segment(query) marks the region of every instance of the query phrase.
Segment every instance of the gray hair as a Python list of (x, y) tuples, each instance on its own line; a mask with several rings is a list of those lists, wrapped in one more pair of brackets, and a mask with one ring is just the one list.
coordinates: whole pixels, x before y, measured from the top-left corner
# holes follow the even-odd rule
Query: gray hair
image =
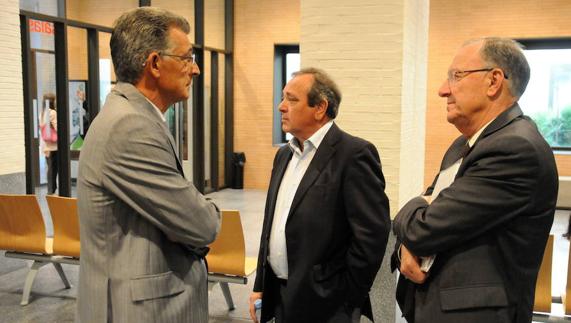
[(503, 70), (506, 77), (509, 91), (514, 97), (519, 99), (525, 90), (530, 78), (530, 68), (526, 58), (522, 50), (523, 46), (517, 42), (509, 38), (489, 37), (470, 41), (466, 44), (479, 41), (483, 42), (480, 52), (481, 57), (485, 62), (493, 67), (497, 67)]
[(168, 34), (169, 28), (177, 28), (187, 34), (190, 32), (190, 25), (186, 19), (163, 9), (151, 7), (142, 7), (127, 11), (120, 16), (113, 24), (114, 29), (110, 40), (111, 54), (116, 75), (118, 81), (134, 84), (141, 76), (145, 62), (149, 54), (155, 51), (160, 53), (170, 47)]
[(292, 76), (295, 77), (299, 75), (310, 74), (314, 76), (314, 81), (308, 95), (308, 105), (311, 107), (318, 105), (321, 101), (326, 100), (328, 104), (326, 113), (329, 118), (333, 119), (337, 116), (342, 96), (340, 91), (337, 85), (329, 75), (324, 71), (317, 68), (309, 67), (293, 73)]

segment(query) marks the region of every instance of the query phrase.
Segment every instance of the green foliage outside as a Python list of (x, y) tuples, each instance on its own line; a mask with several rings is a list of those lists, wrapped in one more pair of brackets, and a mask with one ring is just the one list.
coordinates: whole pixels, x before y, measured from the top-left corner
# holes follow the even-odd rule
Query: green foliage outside
[(544, 112), (539, 113), (533, 116), (532, 117), (541, 133), (548, 143), (553, 147), (571, 147), (571, 104), (563, 109), (559, 116)]

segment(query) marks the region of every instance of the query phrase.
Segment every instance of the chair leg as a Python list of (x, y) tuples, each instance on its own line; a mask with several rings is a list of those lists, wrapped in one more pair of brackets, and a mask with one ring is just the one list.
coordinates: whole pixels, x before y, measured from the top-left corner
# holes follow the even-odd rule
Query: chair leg
[(211, 292), (216, 284), (217, 284), (219, 283), (215, 282), (208, 281), (208, 291)]
[(60, 277), (61, 278), (66, 289), (70, 289), (72, 286), (69, 282), (62, 267), (60, 263), (58, 263), (54, 262), (53, 264)]
[(28, 305), (32, 286), (39, 269), (47, 263), (35, 260), (34, 260), (26, 278), (25, 284), (24, 286), (21, 304), (19, 304), (23, 306)]
[(220, 286), (224, 296), (229, 309), (230, 310), (234, 310), (235, 308), (229, 286), (227, 282), (220, 282)]

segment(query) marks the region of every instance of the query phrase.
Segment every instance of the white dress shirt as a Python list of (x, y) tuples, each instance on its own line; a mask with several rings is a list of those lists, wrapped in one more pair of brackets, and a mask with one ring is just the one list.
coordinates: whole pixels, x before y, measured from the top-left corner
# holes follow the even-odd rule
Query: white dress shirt
[[(432, 193), (431, 197), (431, 201), (434, 201), (439, 195), (441, 191), (449, 187), (453, 182), (461, 164), (464, 158), (459, 158), (454, 164), (443, 170), (439, 174), (439, 176)], [(421, 257), (421, 271), (428, 272), (432, 265), (436, 256), (432, 255), (427, 257)], [(467, 143), (471, 149), (481, 134), (494, 119), (482, 127), (470, 138), (469, 138)]]
[(278, 278), (284, 279), (288, 279), (288, 265), (285, 229), (292, 202), (299, 185), (317, 150), (323, 139), (333, 124), (331, 119), (303, 143), (303, 152), (300, 148), (297, 139), (293, 138), (288, 142), (288, 146), (292, 150), (293, 154), (292, 158), (288, 164), (280, 185), (277, 197), (270, 237), (268, 260), (272, 269)]
[(145, 97), (146, 100), (153, 106), (160, 117), (163, 121), (164, 122), (166, 122), (166, 119), (163, 112), (155, 105), (152, 101)]

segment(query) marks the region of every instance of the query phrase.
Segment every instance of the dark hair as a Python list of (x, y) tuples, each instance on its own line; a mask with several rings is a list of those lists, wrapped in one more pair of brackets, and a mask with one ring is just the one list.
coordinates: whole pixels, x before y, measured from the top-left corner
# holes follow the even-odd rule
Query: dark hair
[(305, 68), (293, 73), (292, 76), (295, 77), (299, 75), (310, 74), (314, 76), (314, 81), (308, 95), (308, 104), (310, 107), (314, 107), (324, 100), (328, 103), (326, 114), (330, 119), (335, 119), (337, 115), (342, 96), (340, 91), (337, 85), (329, 75), (324, 71), (318, 68), (308, 67), (310, 68)]
[(186, 19), (163, 9), (151, 7), (142, 7), (130, 10), (124, 13), (114, 22), (112, 35), (110, 40), (111, 54), (116, 75), (118, 81), (131, 83), (135, 83), (141, 76), (145, 61), (150, 53), (154, 51), (159, 52), (163, 51), (169, 48), (169, 40), (167, 35), (170, 28), (177, 28), (187, 34), (190, 32), (190, 25)]
[(45, 93), (43, 96), (43, 100), (42, 105), (47, 99), (49, 102), (49, 108), (53, 110), (56, 110), (55, 102), (56, 98), (55, 94), (50, 92), (49, 93)]

